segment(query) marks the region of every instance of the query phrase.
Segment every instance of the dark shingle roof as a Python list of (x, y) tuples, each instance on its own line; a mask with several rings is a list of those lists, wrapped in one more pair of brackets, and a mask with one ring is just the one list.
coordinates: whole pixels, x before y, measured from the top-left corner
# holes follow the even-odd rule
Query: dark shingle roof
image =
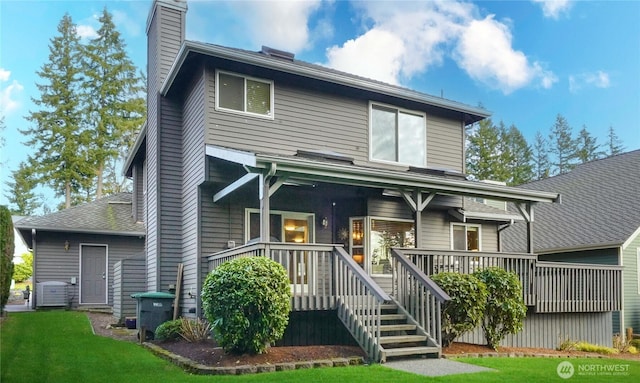
[(42, 216), (27, 217), (18, 221), (15, 226), (21, 230), (30, 229), (58, 231), (67, 231), (127, 235), (145, 235), (145, 228), (143, 223), (135, 222), (132, 217), (132, 198), (131, 193), (119, 193), (101, 198), (101, 199)]
[[(640, 149), (626, 153), (578, 165), (568, 173), (533, 182), (520, 186), (527, 189), (552, 191), (561, 193), (562, 204), (537, 204), (534, 209), (535, 215), (533, 228), (534, 238), (534, 251), (539, 252), (575, 249), (590, 247), (600, 247), (621, 246), (640, 226)], [(525, 231), (523, 223), (505, 230), (505, 250), (516, 251), (523, 251)]]

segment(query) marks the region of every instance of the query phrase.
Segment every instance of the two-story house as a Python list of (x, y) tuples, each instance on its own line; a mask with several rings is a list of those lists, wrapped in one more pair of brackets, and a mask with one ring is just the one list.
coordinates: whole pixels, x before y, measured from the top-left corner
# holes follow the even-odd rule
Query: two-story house
[[(449, 298), (428, 276), (441, 271), (471, 272), (486, 266), (500, 266), (517, 273), (523, 284), (523, 298), (529, 309), (523, 333), (507, 338), (504, 344), (555, 348), (561, 336), (609, 345), (611, 340), (611, 312), (619, 308), (620, 268), (594, 265), (589, 271), (594, 277), (587, 283), (611, 292), (586, 305), (582, 296), (555, 295), (557, 283), (570, 281), (562, 268), (539, 266), (533, 250), (534, 205), (559, 203), (560, 194), (467, 180), (464, 174), (465, 127), (489, 116), (487, 110), (299, 61), (290, 53), (266, 47), (256, 52), (185, 40), (186, 2), (155, 0), (147, 21), (148, 47), (148, 119), (128, 157), (124, 171), (134, 182), (130, 213), (145, 220), (145, 277), (147, 291), (166, 291), (176, 283), (180, 263), (184, 267), (178, 301), (182, 316), (202, 316), (200, 292), (206, 274), (223, 262), (242, 256), (267, 256), (282, 264), (289, 272), (292, 295), (292, 313), (284, 344), (351, 342), (359, 344), (373, 360), (384, 361), (387, 357), (440, 352), (440, 309)], [(526, 231), (524, 245), (528, 253), (501, 253), (501, 232), (515, 221), (523, 221)], [(510, 202), (519, 208), (516, 214), (478, 202), (484, 200)], [(124, 271), (119, 284), (141, 274)], [(479, 331), (463, 340), (484, 342)]]

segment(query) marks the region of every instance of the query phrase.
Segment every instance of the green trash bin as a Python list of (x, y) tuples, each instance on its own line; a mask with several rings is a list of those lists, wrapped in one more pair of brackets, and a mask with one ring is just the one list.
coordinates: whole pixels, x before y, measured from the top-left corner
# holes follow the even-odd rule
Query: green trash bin
[(173, 303), (175, 298), (175, 294), (161, 292), (132, 293), (131, 297), (137, 299), (137, 310), (136, 327), (138, 331), (138, 337), (139, 339), (141, 330), (144, 326), (145, 332), (145, 339), (154, 339), (155, 331), (158, 326), (163, 323), (172, 319), (173, 313)]

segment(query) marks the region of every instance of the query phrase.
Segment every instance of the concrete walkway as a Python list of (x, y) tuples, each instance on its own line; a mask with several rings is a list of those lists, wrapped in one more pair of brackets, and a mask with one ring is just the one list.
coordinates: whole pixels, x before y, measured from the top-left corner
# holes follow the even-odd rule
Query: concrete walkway
[(443, 358), (438, 359), (413, 359), (393, 361), (382, 364), (384, 366), (393, 369), (426, 376), (436, 376), (471, 373), (489, 371), (495, 371), (495, 370), (487, 368)]
[(31, 304), (30, 302), (26, 302), (23, 304), (12, 304), (8, 303), (4, 308), (6, 312), (20, 312), (35, 311), (31, 308)]

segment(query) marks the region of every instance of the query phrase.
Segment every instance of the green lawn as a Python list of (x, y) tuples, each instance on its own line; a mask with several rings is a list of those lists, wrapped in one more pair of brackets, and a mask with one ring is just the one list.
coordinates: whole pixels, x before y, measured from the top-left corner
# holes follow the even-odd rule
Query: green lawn
[[(191, 376), (169, 363), (155, 356), (139, 345), (93, 335), (85, 313), (62, 311), (47, 311), (48, 312), (12, 313), (2, 324), (0, 330), (0, 383), (23, 382), (81, 382), (85, 383), (102, 382), (133, 382), (137, 383), (156, 382), (323, 382), (441, 382), (484, 382), (507, 381), (538, 382), (557, 381), (580, 382), (611, 382), (636, 381), (640, 375), (640, 362), (608, 359), (571, 359), (577, 374), (566, 380), (560, 379), (555, 370), (562, 359), (527, 358), (491, 358), (465, 359), (463, 361), (496, 369), (498, 371), (434, 378), (424, 377), (393, 370), (380, 365), (317, 369), (241, 376)], [(602, 369), (604, 365), (628, 366), (628, 374), (624, 376), (599, 375), (595, 376), (578, 376), (578, 368)]]

